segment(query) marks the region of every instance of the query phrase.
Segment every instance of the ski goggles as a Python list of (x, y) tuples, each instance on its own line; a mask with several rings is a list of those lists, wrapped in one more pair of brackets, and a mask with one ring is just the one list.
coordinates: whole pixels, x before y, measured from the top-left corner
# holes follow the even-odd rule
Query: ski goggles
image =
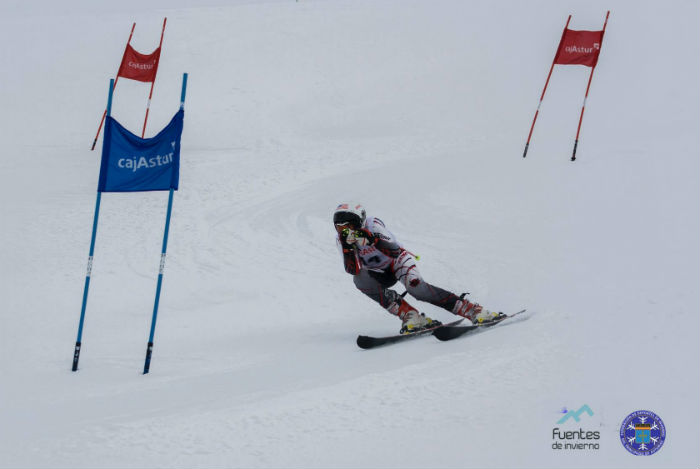
[(345, 237), (349, 234), (350, 230), (350, 222), (347, 222), (343, 223), (335, 223), (335, 228), (338, 233)]

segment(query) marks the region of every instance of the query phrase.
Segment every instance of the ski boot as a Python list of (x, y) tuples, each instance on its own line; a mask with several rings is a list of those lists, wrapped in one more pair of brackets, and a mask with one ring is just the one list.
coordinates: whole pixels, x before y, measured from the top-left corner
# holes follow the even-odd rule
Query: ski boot
[(423, 313), (420, 313), (403, 299), (398, 302), (394, 302), (387, 308), (389, 312), (399, 317), (402, 321), (402, 326), (400, 330), (400, 334), (410, 334), (432, 326), (438, 325), (440, 323), (428, 317)]
[(424, 313), (420, 313), (416, 310), (412, 310), (406, 314), (402, 320), (402, 326), (400, 330), (400, 334), (408, 334), (417, 332), (422, 330), (428, 328), (440, 325), (440, 322), (427, 317)]
[(457, 301), (451, 313), (467, 318), (475, 325), (484, 325), (501, 319), (504, 315), (504, 313), (488, 311), (478, 304), (469, 302), (468, 300), (461, 298), (457, 300)]

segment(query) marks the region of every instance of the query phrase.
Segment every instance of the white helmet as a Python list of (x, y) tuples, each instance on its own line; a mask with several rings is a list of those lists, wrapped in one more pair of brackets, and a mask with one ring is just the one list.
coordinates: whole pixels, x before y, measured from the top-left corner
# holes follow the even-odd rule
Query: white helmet
[(351, 224), (356, 228), (363, 228), (366, 220), (366, 213), (364, 207), (358, 203), (341, 203), (335, 210), (333, 217), (333, 221), (335, 225)]

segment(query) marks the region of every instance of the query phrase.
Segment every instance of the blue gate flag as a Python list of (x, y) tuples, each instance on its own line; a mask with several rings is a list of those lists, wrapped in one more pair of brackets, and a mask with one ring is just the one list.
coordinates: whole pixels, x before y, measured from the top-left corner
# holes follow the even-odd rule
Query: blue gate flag
[(180, 109), (165, 128), (152, 138), (143, 139), (130, 132), (108, 115), (105, 128), (101, 165), (97, 192), (128, 192), (178, 189), (180, 158), (180, 141), (183, 128), (184, 110)]

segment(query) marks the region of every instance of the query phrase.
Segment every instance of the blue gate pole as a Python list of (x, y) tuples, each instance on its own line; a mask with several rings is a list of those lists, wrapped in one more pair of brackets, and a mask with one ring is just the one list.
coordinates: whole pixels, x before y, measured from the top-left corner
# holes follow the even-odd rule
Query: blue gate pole
[[(79, 324), (77, 338), (75, 346), (72, 367), (73, 372), (77, 371), (82, 342), (82, 337), (89, 287), (92, 270), (95, 242), (96, 238), (101, 198), (101, 191), (97, 190), (97, 194), (91, 239), (84, 290)], [(111, 112), (111, 108), (114, 85), (114, 79), (110, 79), (107, 110), (107, 117)]]
[[(159, 272), (153, 312), (149, 338), (144, 366), (143, 374), (149, 373), (152, 354), (155, 331), (160, 297), (166, 257), (168, 238), (172, 209), (174, 189), (170, 187), (168, 203), (165, 227), (162, 248)], [(183, 80), (181, 98), (180, 109), (184, 109), (184, 105), (187, 81), (187, 73), (183, 73)]]

